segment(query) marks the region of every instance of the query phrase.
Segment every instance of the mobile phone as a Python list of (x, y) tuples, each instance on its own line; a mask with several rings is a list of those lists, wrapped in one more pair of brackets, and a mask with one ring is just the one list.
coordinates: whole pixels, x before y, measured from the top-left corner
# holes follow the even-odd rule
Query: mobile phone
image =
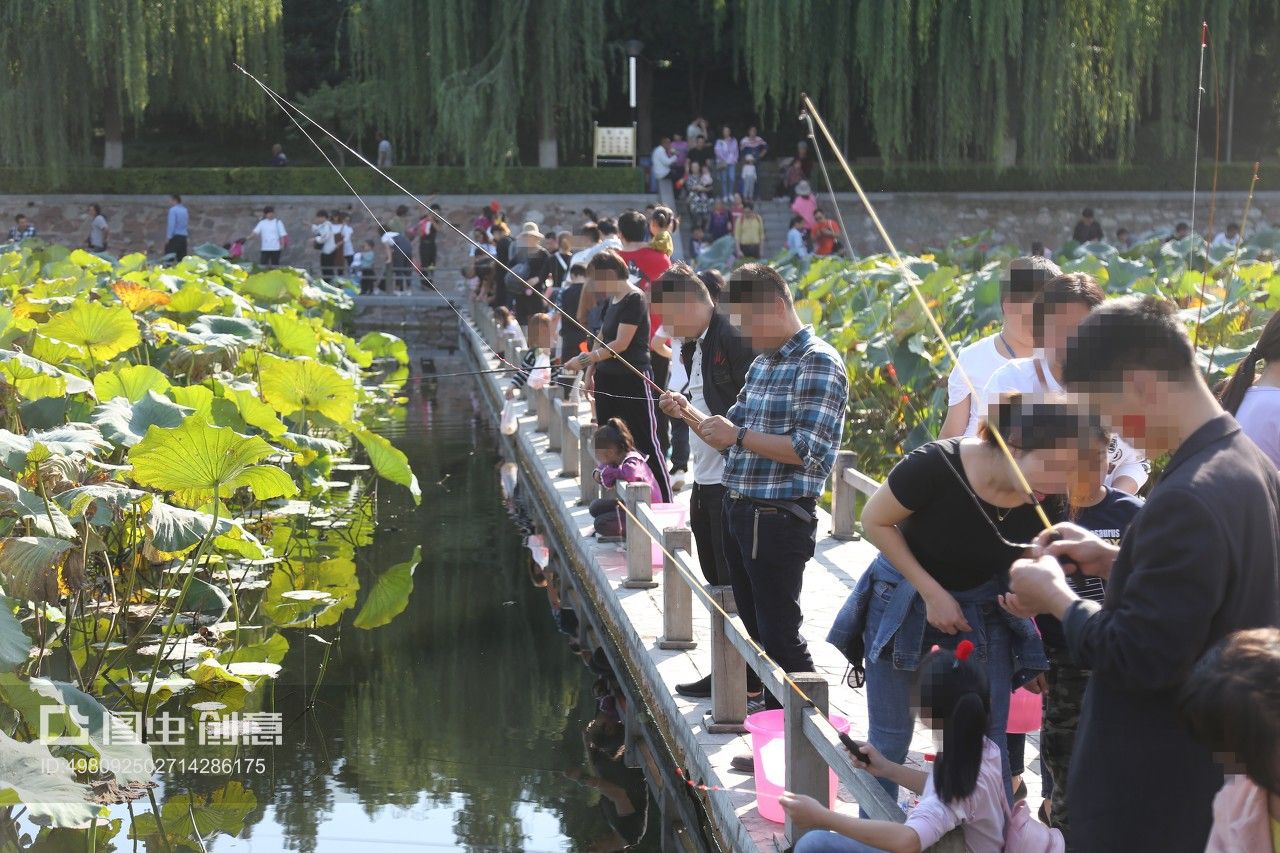
[(864, 751), (864, 745), (859, 743), (843, 732), (839, 732), (839, 737), (843, 745), (852, 753), (865, 763), (870, 763), (870, 757), (868, 753)]

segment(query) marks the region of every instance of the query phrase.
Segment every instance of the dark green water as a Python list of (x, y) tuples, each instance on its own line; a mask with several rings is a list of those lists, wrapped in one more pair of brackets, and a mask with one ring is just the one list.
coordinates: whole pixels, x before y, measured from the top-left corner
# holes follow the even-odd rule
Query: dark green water
[(345, 614), (315, 712), (306, 714), (302, 672), (313, 681), (324, 646), (290, 630), (290, 649), (274, 700), (286, 723), (283, 746), (252, 751), (268, 760), (266, 773), (243, 778), (257, 802), (238, 837), (222, 835), (207, 843), (211, 851), (337, 851), (421, 848), (490, 850), (616, 850), (641, 837), (638, 849), (656, 849), (658, 814), (648, 809), (643, 778), (584, 745), (584, 730), (596, 714), (594, 676), (568, 646), (552, 619), (546, 591), (532, 586), (522, 535), (503, 507), (494, 432), (475, 412), (469, 380), (443, 380), (434, 401), (424, 399), (411, 380), (406, 422), (385, 431), (409, 456), (423, 489), (422, 506), (415, 507), (403, 488), (383, 487), (378, 503), (378, 531), (373, 544), (356, 553), (361, 590), (368, 589), (382, 568), (411, 558), (415, 545), (423, 549), (408, 607), (391, 624), (369, 632), (352, 627), (353, 610)]

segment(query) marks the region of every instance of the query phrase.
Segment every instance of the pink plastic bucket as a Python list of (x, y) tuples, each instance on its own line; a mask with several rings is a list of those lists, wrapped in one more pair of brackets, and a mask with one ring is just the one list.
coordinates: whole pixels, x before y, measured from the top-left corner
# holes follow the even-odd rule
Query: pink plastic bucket
[(1041, 694), (1032, 693), (1024, 688), (1020, 688), (1011, 694), (1007, 726), (1007, 732), (1011, 734), (1025, 734), (1037, 731), (1041, 728), (1043, 703)]
[[(656, 519), (659, 530), (687, 526), (687, 507), (676, 503), (658, 503), (649, 505)], [(651, 553), (651, 565), (655, 568), (661, 568), (664, 564), (664, 555), (661, 549), (659, 540), (655, 538), (652, 542)]]
[[(761, 817), (776, 823), (785, 823), (785, 815), (779, 801), (779, 795), (785, 791), (785, 712), (781, 710), (769, 710), (749, 715), (744, 724), (751, 736), (758, 810)], [(839, 732), (848, 732), (849, 722), (841, 716), (833, 714), (827, 719)], [(836, 774), (831, 770), (827, 806), (831, 807), (835, 800), (837, 784)]]

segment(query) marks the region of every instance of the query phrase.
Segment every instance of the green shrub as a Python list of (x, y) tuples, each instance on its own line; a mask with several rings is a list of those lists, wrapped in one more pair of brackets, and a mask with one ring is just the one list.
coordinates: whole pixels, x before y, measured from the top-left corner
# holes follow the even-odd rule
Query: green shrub
[[(345, 195), (350, 191), (333, 169), (313, 167), (175, 168), (130, 168), (109, 170), (93, 167), (77, 167), (55, 174), (46, 170), (9, 168), (0, 169), (0, 193), (40, 193), (61, 192), (98, 195), (160, 195), (176, 192), (188, 195)], [(641, 173), (638, 169), (574, 167), (551, 169), (520, 167), (489, 171), (449, 167), (406, 167), (389, 169), (390, 176), (417, 194), (633, 194), (644, 191)], [(390, 183), (365, 166), (347, 167), (342, 173), (361, 194), (392, 194), (397, 192)]]

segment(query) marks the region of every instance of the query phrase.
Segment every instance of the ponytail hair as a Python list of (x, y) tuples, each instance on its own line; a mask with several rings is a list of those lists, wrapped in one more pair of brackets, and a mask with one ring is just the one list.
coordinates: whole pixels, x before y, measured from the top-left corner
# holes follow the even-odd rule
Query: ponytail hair
[(620, 418), (615, 417), (609, 419), (605, 424), (598, 428), (593, 437), (593, 448), (598, 449), (614, 449), (624, 455), (636, 449), (633, 436), (625, 422)]
[(949, 805), (973, 794), (981, 768), (990, 716), (990, 686), (984, 670), (977, 662), (967, 659), (974, 645), (966, 639), (957, 650), (938, 650), (927, 656), (921, 665), (919, 686), (921, 714), (930, 725), (943, 731), (943, 747), (936, 760), (933, 773), (934, 785), (940, 799)]
[(1275, 312), (1268, 321), (1261, 334), (1257, 343), (1237, 365), (1235, 370), (1220, 397), (1221, 404), (1226, 411), (1233, 415), (1237, 413), (1247, 392), (1254, 382), (1259, 360), (1280, 360), (1280, 312)]

